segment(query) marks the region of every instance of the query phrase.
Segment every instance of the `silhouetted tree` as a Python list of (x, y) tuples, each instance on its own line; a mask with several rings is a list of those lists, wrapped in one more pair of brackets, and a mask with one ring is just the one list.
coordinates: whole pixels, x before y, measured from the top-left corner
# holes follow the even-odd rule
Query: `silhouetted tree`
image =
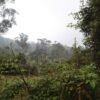
[(8, 8), (7, 9), (6, 4), (10, 2), (11, 3), (15, 2), (13, 1), (15, 0), (0, 0), (0, 17), (2, 20), (0, 22), (0, 33), (4, 33), (8, 31), (9, 29), (10, 28), (14, 25), (16, 24), (15, 18), (15, 14), (17, 14), (16, 10), (12, 8)]
[(85, 36), (85, 44), (87, 48), (90, 48), (90, 52), (92, 52), (93, 63), (94, 61), (97, 67), (100, 67), (100, 1), (98, 0), (87, 0), (87, 1), (86, 5), (82, 6), (79, 12), (77, 13), (75, 13), (75, 19), (77, 19), (77, 25), (81, 30), (83, 32)]

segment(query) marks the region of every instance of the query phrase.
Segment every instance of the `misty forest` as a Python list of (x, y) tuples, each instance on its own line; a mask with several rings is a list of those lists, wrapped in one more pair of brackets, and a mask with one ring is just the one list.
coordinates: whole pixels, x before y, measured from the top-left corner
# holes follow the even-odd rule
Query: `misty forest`
[(68, 27), (80, 30), (79, 34), (83, 34), (84, 35), (83, 44), (85, 45), (78, 45), (77, 39), (75, 38), (72, 46), (63, 45), (62, 43), (56, 41), (52, 41), (46, 38), (39, 38), (38, 37), (37, 42), (31, 41), (33, 42), (29, 42), (29, 37), (26, 33), (22, 32), (20, 32), (18, 36), (14, 39), (12, 39), (4, 37), (4, 34), (9, 34), (8, 31), (13, 28), (13, 25), (16, 25), (17, 22), (15, 16), (19, 13), (15, 9), (6, 7), (6, 4), (11, 3), (17, 3), (13, 0), (0, 0), (0, 100), (100, 100), (100, 32), (100, 1), (98, 0), (87, 0), (84, 4), (84, 0), (80, 0), (80, 10), (77, 12), (72, 13), (71, 15), (76, 22), (75, 24), (73, 23), (69, 23), (66, 28)]

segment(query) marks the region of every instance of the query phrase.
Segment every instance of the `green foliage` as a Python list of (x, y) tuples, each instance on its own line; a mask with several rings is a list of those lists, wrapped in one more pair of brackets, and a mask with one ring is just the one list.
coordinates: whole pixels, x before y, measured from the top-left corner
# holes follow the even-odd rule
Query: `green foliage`
[[(19, 91), (22, 90), (27, 91), (27, 100), (67, 100), (65, 99), (72, 100), (80, 100), (79, 97), (82, 99), (86, 100), (92, 98), (94, 100), (96, 100), (96, 96), (95, 94), (99, 86), (100, 81), (98, 75), (97, 76), (95, 68), (94, 64), (93, 64), (86, 66), (81, 67), (78, 69), (76, 69), (74, 65), (69, 64), (65, 63), (58, 63), (54, 62), (56, 63), (52, 63), (47, 67), (43, 68), (42, 72), (44, 71), (44, 73), (40, 73), (43, 74), (43, 77), (38, 80), (32, 79), (27, 81), (30, 88), (30, 90), (29, 91), (25, 90), (26, 87), (23, 81), (19, 83), (17, 81), (16, 84), (10, 84), (9, 86), (5, 87), (5, 89), (1, 92), (0, 97), (1, 100), (9, 100), (13, 99), (22, 92)], [(45, 76), (44, 74), (45, 73)]]
[(13, 74), (14, 76), (15, 72), (16, 74), (18, 70), (17, 69), (19, 65), (18, 66), (18, 62), (17, 59), (11, 58), (10, 59), (6, 58), (2, 58), (1, 60), (0, 58), (0, 74)]
[[(84, 100), (87, 99), (91, 99), (96, 100), (92, 98), (95, 98), (95, 94), (97, 87), (99, 83), (98, 83), (99, 81), (98, 80), (99, 78), (95, 71), (94, 65), (86, 66), (79, 69), (75, 69), (73, 65), (65, 64), (67, 65), (60, 65), (60, 66), (56, 64), (56, 65), (53, 70), (49, 68), (45, 69), (45, 71), (50, 72), (46, 77), (45, 75), (45, 79), (42, 80), (37, 83), (37, 85), (33, 86), (31, 97), (31, 100), (32, 100), (32, 97), (35, 100), (39, 100), (50, 99), (54, 97), (56, 98), (56, 97), (58, 98), (54, 100), (66, 100), (66, 97), (69, 100), (76, 100), (74, 99), (80, 100), (79, 97), (82, 99), (83, 98)], [(54, 87), (56, 88), (53, 88)]]
[(0, 100), (12, 100), (16, 94), (17, 96), (20, 90), (23, 86), (23, 84), (19, 83), (16, 84), (12, 85), (3, 90), (2, 94), (1, 92), (0, 95)]
[(29, 100), (52, 100), (50, 99), (54, 100), (53, 99), (57, 100), (58, 98), (59, 93), (58, 95), (59, 91), (58, 93), (59, 89), (58, 87), (57, 89), (58, 85), (54, 80), (50, 79), (46, 79), (48, 78), (44, 79), (43, 79), (38, 82), (37, 83), (37, 84), (33, 86), (31, 92), (30, 90), (30, 95)]
[(24, 69), (19, 62), (19, 59), (15, 58), (14, 57), (10, 58), (9, 59), (4, 57), (5, 58), (1, 58), (0, 61), (0, 74), (5, 75), (15, 75), (20, 74), (19, 67), (22, 69), (20, 70)]
[(23, 53), (19, 53), (16, 58), (17, 59), (19, 64), (24, 64), (25, 65), (27, 63), (25, 54)]
[(100, 31), (99, 26), (100, 28), (100, 4), (99, 0), (87, 0), (87, 1), (86, 5), (82, 6), (79, 12), (77, 13), (75, 13), (75, 19), (77, 19), (77, 25), (81, 30), (84, 34), (85, 36), (85, 40), (84, 45), (85, 43), (86, 47), (90, 49), (90, 53), (92, 53), (92, 58), (98, 68), (100, 65), (100, 60), (99, 62), (100, 56), (100, 52), (99, 54), (100, 50), (100, 34), (99, 36)]

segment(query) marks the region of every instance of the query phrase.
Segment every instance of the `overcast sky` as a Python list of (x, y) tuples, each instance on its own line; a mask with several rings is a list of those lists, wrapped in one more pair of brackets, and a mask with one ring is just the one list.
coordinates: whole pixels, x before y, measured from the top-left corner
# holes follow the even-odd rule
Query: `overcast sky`
[(82, 33), (81, 33), (77, 30), (71, 29), (73, 28), (68, 28), (66, 27), (68, 23), (72, 22), (73, 20), (72, 16), (70, 16), (68, 15), (72, 12), (75, 12), (79, 10), (80, 4), (80, 0), (16, 0), (16, 1), (14, 5), (19, 13), (16, 18), (17, 22), (17, 26), (15, 26), (11, 29), (9, 31), (5, 36), (9, 38), (13, 38), (17, 37), (19, 33), (24, 33), (28, 35), (29, 37), (29, 41), (35, 41), (39, 38), (46, 38), (53, 41), (57, 41), (59, 42), (67, 45), (70, 46), (73, 44), (74, 40), (75, 36), (76, 37), (78, 44), (82, 44), (82, 40), (83, 38)]

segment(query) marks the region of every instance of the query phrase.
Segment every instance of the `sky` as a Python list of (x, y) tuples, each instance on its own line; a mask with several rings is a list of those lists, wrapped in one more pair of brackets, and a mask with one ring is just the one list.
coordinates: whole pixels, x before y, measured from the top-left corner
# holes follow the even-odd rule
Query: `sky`
[(82, 45), (82, 41), (83, 37), (82, 33), (79, 32), (79, 30), (75, 30), (74, 28), (69, 28), (68, 29), (67, 24), (71, 22), (75, 22), (70, 14), (71, 12), (75, 12), (79, 11), (80, 5), (80, 0), (16, 0), (15, 4), (13, 6), (15, 7), (19, 14), (16, 17), (16, 19), (17, 25), (12, 27), (7, 34), (3, 36), (13, 39), (19, 35), (20, 33), (24, 33), (28, 35), (29, 39), (29, 41), (35, 41), (35, 43), (38, 38), (45, 38), (52, 41), (57, 41), (65, 45), (72, 46), (74, 42), (75, 37), (76, 39), (78, 44), (81, 45)]

